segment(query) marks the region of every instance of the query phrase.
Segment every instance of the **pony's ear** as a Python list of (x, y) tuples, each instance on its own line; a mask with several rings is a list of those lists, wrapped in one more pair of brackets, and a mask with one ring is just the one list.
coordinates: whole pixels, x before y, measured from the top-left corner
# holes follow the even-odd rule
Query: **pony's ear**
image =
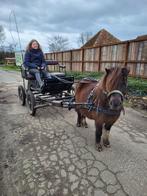
[(106, 74), (109, 74), (111, 72), (110, 68), (105, 68)]
[(128, 74), (130, 70), (129, 68), (123, 67), (122, 70), (122, 74), (124, 75), (128, 75)]

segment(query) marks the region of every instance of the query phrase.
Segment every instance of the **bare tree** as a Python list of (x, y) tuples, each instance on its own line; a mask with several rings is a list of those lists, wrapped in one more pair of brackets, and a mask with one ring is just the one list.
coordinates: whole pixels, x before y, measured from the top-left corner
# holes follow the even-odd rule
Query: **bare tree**
[(15, 44), (11, 43), (9, 43), (8, 47), (7, 47), (9, 52), (13, 53), (15, 50)]
[(93, 34), (91, 33), (93, 32), (82, 32), (79, 36), (77, 41), (79, 46), (81, 46), (85, 44), (86, 42), (90, 40)]
[(48, 38), (48, 42), (49, 50), (54, 52), (55, 51), (60, 51), (67, 50), (69, 47), (69, 42), (68, 38), (66, 38), (60, 35), (56, 35), (58, 36), (53, 36)]
[(0, 46), (1, 48), (4, 42), (6, 37), (5, 38), (5, 33), (2, 25), (0, 25)]

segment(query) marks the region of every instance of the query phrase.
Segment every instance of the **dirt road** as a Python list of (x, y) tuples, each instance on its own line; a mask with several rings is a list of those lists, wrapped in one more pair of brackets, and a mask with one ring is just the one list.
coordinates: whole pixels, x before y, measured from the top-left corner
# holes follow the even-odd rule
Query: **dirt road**
[(10, 72), (0, 71), (0, 196), (83, 196), (147, 196), (147, 117), (144, 115), (132, 109), (126, 108), (126, 115), (121, 117), (113, 127), (111, 131), (111, 148), (108, 149), (104, 148), (102, 152), (95, 151), (94, 138), (95, 133), (93, 121), (88, 121), (89, 125), (89, 129), (79, 128), (75, 127), (76, 117), (76, 113), (66, 109), (51, 107), (38, 110), (35, 118), (29, 115), (26, 108), (19, 105), (17, 94), (17, 86), (21, 83), (21, 79), (18, 73), (14, 72)]

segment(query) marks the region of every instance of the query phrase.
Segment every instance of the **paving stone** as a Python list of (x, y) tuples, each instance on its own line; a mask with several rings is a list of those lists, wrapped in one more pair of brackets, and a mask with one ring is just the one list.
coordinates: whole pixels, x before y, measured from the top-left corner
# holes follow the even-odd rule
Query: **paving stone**
[(46, 184), (45, 180), (44, 182), (41, 182), (38, 186), (42, 188), (46, 187), (45, 186), (45, 182)]
[(98, 169), (94, 168), (92, 168), (88, 171), (88, 175), (91, 176), (98, 176), (99, 172)]
[(91, 184), (94, 184), (97, 178), (98, 177), (92, 176), (87, 178), (93, 183)]
[(126, 195), (122, 190), (118, 190), (117, 193), (114, 194), (114, 196), (126, 196)]
[(24, 172), (26, 175), (30, 174), (30, 170), (26, 169), (28, 170), (24, 170)]
[(79, 169), (76, 169), (75, 171), (75, 175), (76, 173), (79, 177), (83, 175), (82, 174)]
[(101, 171), (107, 168), (106, 167), (103, 163), (102, 163), (98, 161), (95, 161), (93, 165), (93, 167), (96, 167), (97, 168)]
[(77, 168), (81, 169), (86, 167), (86, 163), (83, 161), (77, 161), (75, 164)]
[(78, 189), (78, 186), (79, 182), (73, 182), (73, 184), (71, 185), (71, 189), (72, 193), (77, 187)]
[(40, 183), (41, 182), (46, 180), (44, 179), (46, 178), (43, 177), (39, 178)]
[(48, 184), (48, 188), (50, 189), (52, 185), (52, 182), (49, 181)]
[(109, 195), (105, 193), (101, 190), (95, 190), (94, 192), (94, 196), (107, 196)]
[(86, 185), (88, 185), (88, 181), (86, 179), (82, 179), (81, 182), (81, 184), (85, 186)]
[(115, 175), (109, 171), (105, 170), (106, 171), (103, 171), (100, 175), (102, 179), (106, 184), (110, 184), (115, 185), (117, 181)]
[(61, 175), (62, 177), (66, 177), (66, 175), (67, 175), (65, 170), (63, 169), (61, 169)]
[(31, 165), (28, 163), (23, 166), (24, 169), (28, 169)]
[(62, 153), (61, 151), (59, 155), (61, 159), (63, 159), (69, 157), (69, 153), (66, 151), (62, 151)]
[(69, 174), (69, 178), (70, 182), (73, 182), (77, 180), (78, 178), (79, 177), (74, 174), (70, 173)]
[(50, 189), (50, 195), (54, 195), (55, 191), (54, 189)]
[(66, 158), (67, 159), (62, 160), (67, 164), (71, 164), (70, 160)]
[(68, 168), (68, 171), (74, 171), (75, 167), (76, 166), (72, 165)]
[(37, 196), (43, 196), (45, 194), (45, 190), (41, 189), (39, 189)]
[(68, 194), (68, 189), (66, 188), (63, 189), (63, 193), (64, 195)]
[(116, 192), (120, 187), (120, 185), (111, 185), (107, 186), (107, 192), (111, 193), (111, 194)]
[(93, 161), (89, 160), (86, 162), (88, 166), (92, 165), (93, 163)]
[(33, 183), (35, 182), (31, 182), (30, 184), (29, 182), (30, 189), (34, 189), (35, 184)]
[(98, 179), (97, 181), (96, 179), (96, 183), (95, 181), (94, 185), (97, 189), (98, 188), (103, 188), (105, 186), (103, 182), (102, 181)]
[(83, 154), (81, 157), (82, 159), (93, 160), (94, 160), (94, 157), (90, 154), (92, 153), (85, 153), (87, 154)]
[(56, 155), (51, 155), (50, 158), (51, 161), (57, 161), (58, 160)]
[(59, 180), (61, 179), (56, 179), (55, 183), (54, 181), (54, 186), (55, 186), (59, 185), (61, 181)]

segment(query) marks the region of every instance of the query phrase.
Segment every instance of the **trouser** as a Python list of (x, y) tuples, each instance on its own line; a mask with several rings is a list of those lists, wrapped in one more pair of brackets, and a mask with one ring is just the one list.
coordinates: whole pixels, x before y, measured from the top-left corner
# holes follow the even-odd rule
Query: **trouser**
[(39, 84), (39, 85), (41, 88), (43, 84), (44, 84), (41, 78), (42, 75), (43, 78), (47, 78), (51, 77), (50, 74), (49, 72), (48, 74), (48, 72), (44, 70), (40, 70), (33, 68), (34, 69), (30, 69), (29, 72), (31, 74), (34, 76), (35, 76), (36, 79)]

